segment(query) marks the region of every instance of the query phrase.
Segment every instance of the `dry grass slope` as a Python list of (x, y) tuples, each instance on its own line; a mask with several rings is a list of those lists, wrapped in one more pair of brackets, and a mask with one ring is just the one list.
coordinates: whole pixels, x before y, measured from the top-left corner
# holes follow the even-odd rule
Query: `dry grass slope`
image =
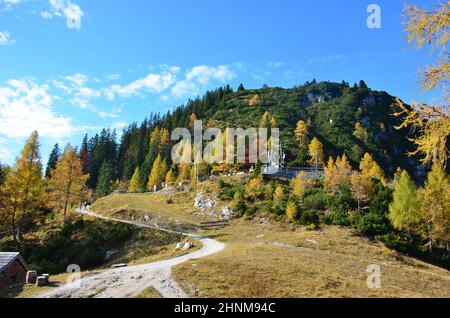
[[(450, 275), (449, 271), (397, 253), (380, 244), (358, 236), (350, 229), (331, 226), (324, 227), (321, 231), (315, 231), (277, 224), (260, 225), (258, 220), (250, 221), (234, 220), (231, 227), (202, 233), (223, 242), (228, 243), (226, 249), (222, 252), (203, 259), (189, 261), (174, 268), (173, 273), (175, 279), (191, 297), (366, 297), (450, 297)], [(99, 200), (91, 209), (103, 214), (127, 216), (128, 211), (133, 211), (133, 215), (138, 218), (145, 214), (151, 214), (157, 221), (169, 224), (197, 224), (204, 219), (196, 214), (193, 205), (195, 194), (193, 192), (168, 195), (155, 194), (135, 195), (131, 194), (111, 196)], [(366, 282), (369, 274), (365, 271), (370, 264), (380, 265), (382, 273), (382, 289), (369, 289)], [(215, 192), (215, 183), (207, 182), (200, 185), (198, 191)]]
[[(357, 297), (450, 297), (450, 276), (448, 271), (396, 253), (387, 249), (380, 244), (371, 242), (367, 239), (354, 236), (351, 230), (337, 227), (326, 227), (320, 232), (273, 227), (267, 227), (236, 221), (232, 227), (210, 234), (218, 239), (229, 243), (225, 251), (204, 259), (191, 261), (175, 268), (173, 274), (178, 283), (193, 297)], [(369, 289), (366, 282), (369, 274), (365, 271), (370, 264), (380, 265), (382, 273), (382, 289)]]

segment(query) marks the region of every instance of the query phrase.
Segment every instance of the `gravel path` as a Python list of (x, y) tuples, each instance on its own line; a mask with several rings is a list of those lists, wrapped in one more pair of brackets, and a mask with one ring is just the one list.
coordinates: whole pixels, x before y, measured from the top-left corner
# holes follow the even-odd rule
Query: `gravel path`
[(140, 227), (149, 228), (171, 233), (175, 233), (191, 237), (202, 244), (202, 248), (194, 252), (169, 259), (146, 264), (109, 270), (102, 272), (90, 274), (73, 283), (54, 288), (38, 296), (38, 298), (83, 298), (87, 297), (102, 298), (124, 298), (136, 296), (149, 287), (153, 287), (165, 298), (187, 298), (186, 294), (171, 277), (171, 271), (172, 267), (192, 259), (198, 259), (218, 252), (224, 249), (225, 245), (215, 240), (193, 234), (186, 233), (182, 233), (136, 222), (104, 217), (88, 210), (78, 210), (79, 213), (89, 215), (101, 219), (129, 224)]

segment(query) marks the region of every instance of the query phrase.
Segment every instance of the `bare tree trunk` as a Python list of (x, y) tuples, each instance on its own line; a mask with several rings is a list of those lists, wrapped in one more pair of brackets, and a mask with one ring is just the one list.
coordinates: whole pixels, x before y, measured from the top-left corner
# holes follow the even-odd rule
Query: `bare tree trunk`
[(432, 233), (432, 229), (431, 224), (428, 224), (429, 239), (428, 248), (431, 256), (432, 254), (433, 256), (433, 248)]
[(16, 243), (17, 241), (17, 231), (15, 226), (12, 226), (12, 231), (13, 239)]
[(18, 237), (19, 241), (23, 241), (23, 223), (24, 222), (20, 221), (18, 227)]
[(68, 200), (66, 200), (64, 206), (64, 222), (67, 218), (67, 212), (68, 204)]
[(447, 256), (449, 259), (450, 261), (450, 241), (446, 240), (446, 244)]

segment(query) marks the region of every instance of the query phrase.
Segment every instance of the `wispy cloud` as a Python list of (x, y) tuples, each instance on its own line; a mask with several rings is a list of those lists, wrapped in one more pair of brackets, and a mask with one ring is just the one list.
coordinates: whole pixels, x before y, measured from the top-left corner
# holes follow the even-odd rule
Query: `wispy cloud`
[(60, 81), (55, 83), (56, 87), (63, 89), (65, 93), (71, 95), (70, 102), (74, 105), (82, 109), (89, 109), (93, 111), (96, 111), (95, 107), (90, 104), (92, 99), (100, 97), (101, 95), (100, 91), (94, 89), (86, 86), (89, 79), (87, 75), (80, 73), (75, 74), (64, 77), (64, 79), (67, 83), (62, 82)]
[(106, 78), (107, 80), (111, 81), (115, 81), (120, 80), (121, 77), (120, 74), (109, 74), (111, 75), (107, 75)]
[(0, 45), (10, 45), (14, 43), (15, 41), (11, 38), (11, 34), (7, 31), (0, 31)]
[(272, 68), (280, 68), (286, 65), (286, 63), (284, 62), (276, 61), (274, 62), (269, 62), (267, 65), (267, 67)]
[(313, 64), (321, 66), (325, 66), (326, 64), (340, 62), (346, 61), (346, 57), (344, 55), (340, 54), (332, 54), (325, 56), (312, 58), (308, 60), (308, 64)]

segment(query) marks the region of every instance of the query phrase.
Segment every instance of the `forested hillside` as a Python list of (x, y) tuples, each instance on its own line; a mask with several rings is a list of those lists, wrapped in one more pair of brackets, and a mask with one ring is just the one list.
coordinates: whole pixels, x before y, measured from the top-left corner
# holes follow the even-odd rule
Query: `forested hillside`
[(192, 100), (164, 115), (152, 114), (140, 124), (134, 123), (125, 129), (119, 143), (116, 142), (116, 133), (106, 129), (91, 138), (85, 137), (81, 147), (81, 156), (85, 172), (90, 174), (88, 185), (93, 189), (97, 185), (101, 168), (111, 174), (111, 180), (130, 180), (138, 166), (142, 187), (146, 186), (151, 168), (159, 152), (170, 164), (170, 131), (177, 127), (188, 127), (192, 115), (203, 120), (204, 127), (259, 127), (262, 116), (267, 112), (271, 114), (281, 132), (282, 147), (286, 153), (286, 162), (288, 166), (308, 166), (308, 148), (300, 146), (295, 134), (296, 124), (300, 119), (308, 125), (308, 139), (312, 140), (315, 136), (323, 144), (325, 161), (330, 155), (335, 157), (346, 153), (352, 165), (357, 166), (365, 152), (370, 153), (383, 169), (388, 176), (392, 176), (398, 167), (408, 170), (416, 179), (420, 177), (421, 171), (416, 161), (408, 157), (407, 153), (415, 149), (413, 145), (407, 138), (408, 129), (395, 130), (402, 120), (392, 115), (395, 98), (387, 93), (370, 90), (363, 81), (352, 86), (345, 82), (340, 83), (322, 82), (313, 81), (290, 89), (264, 87), (260, 89), (245, 90), (242, 85), (234, 92), (228, 85), (206, 93), (203, 97)]

